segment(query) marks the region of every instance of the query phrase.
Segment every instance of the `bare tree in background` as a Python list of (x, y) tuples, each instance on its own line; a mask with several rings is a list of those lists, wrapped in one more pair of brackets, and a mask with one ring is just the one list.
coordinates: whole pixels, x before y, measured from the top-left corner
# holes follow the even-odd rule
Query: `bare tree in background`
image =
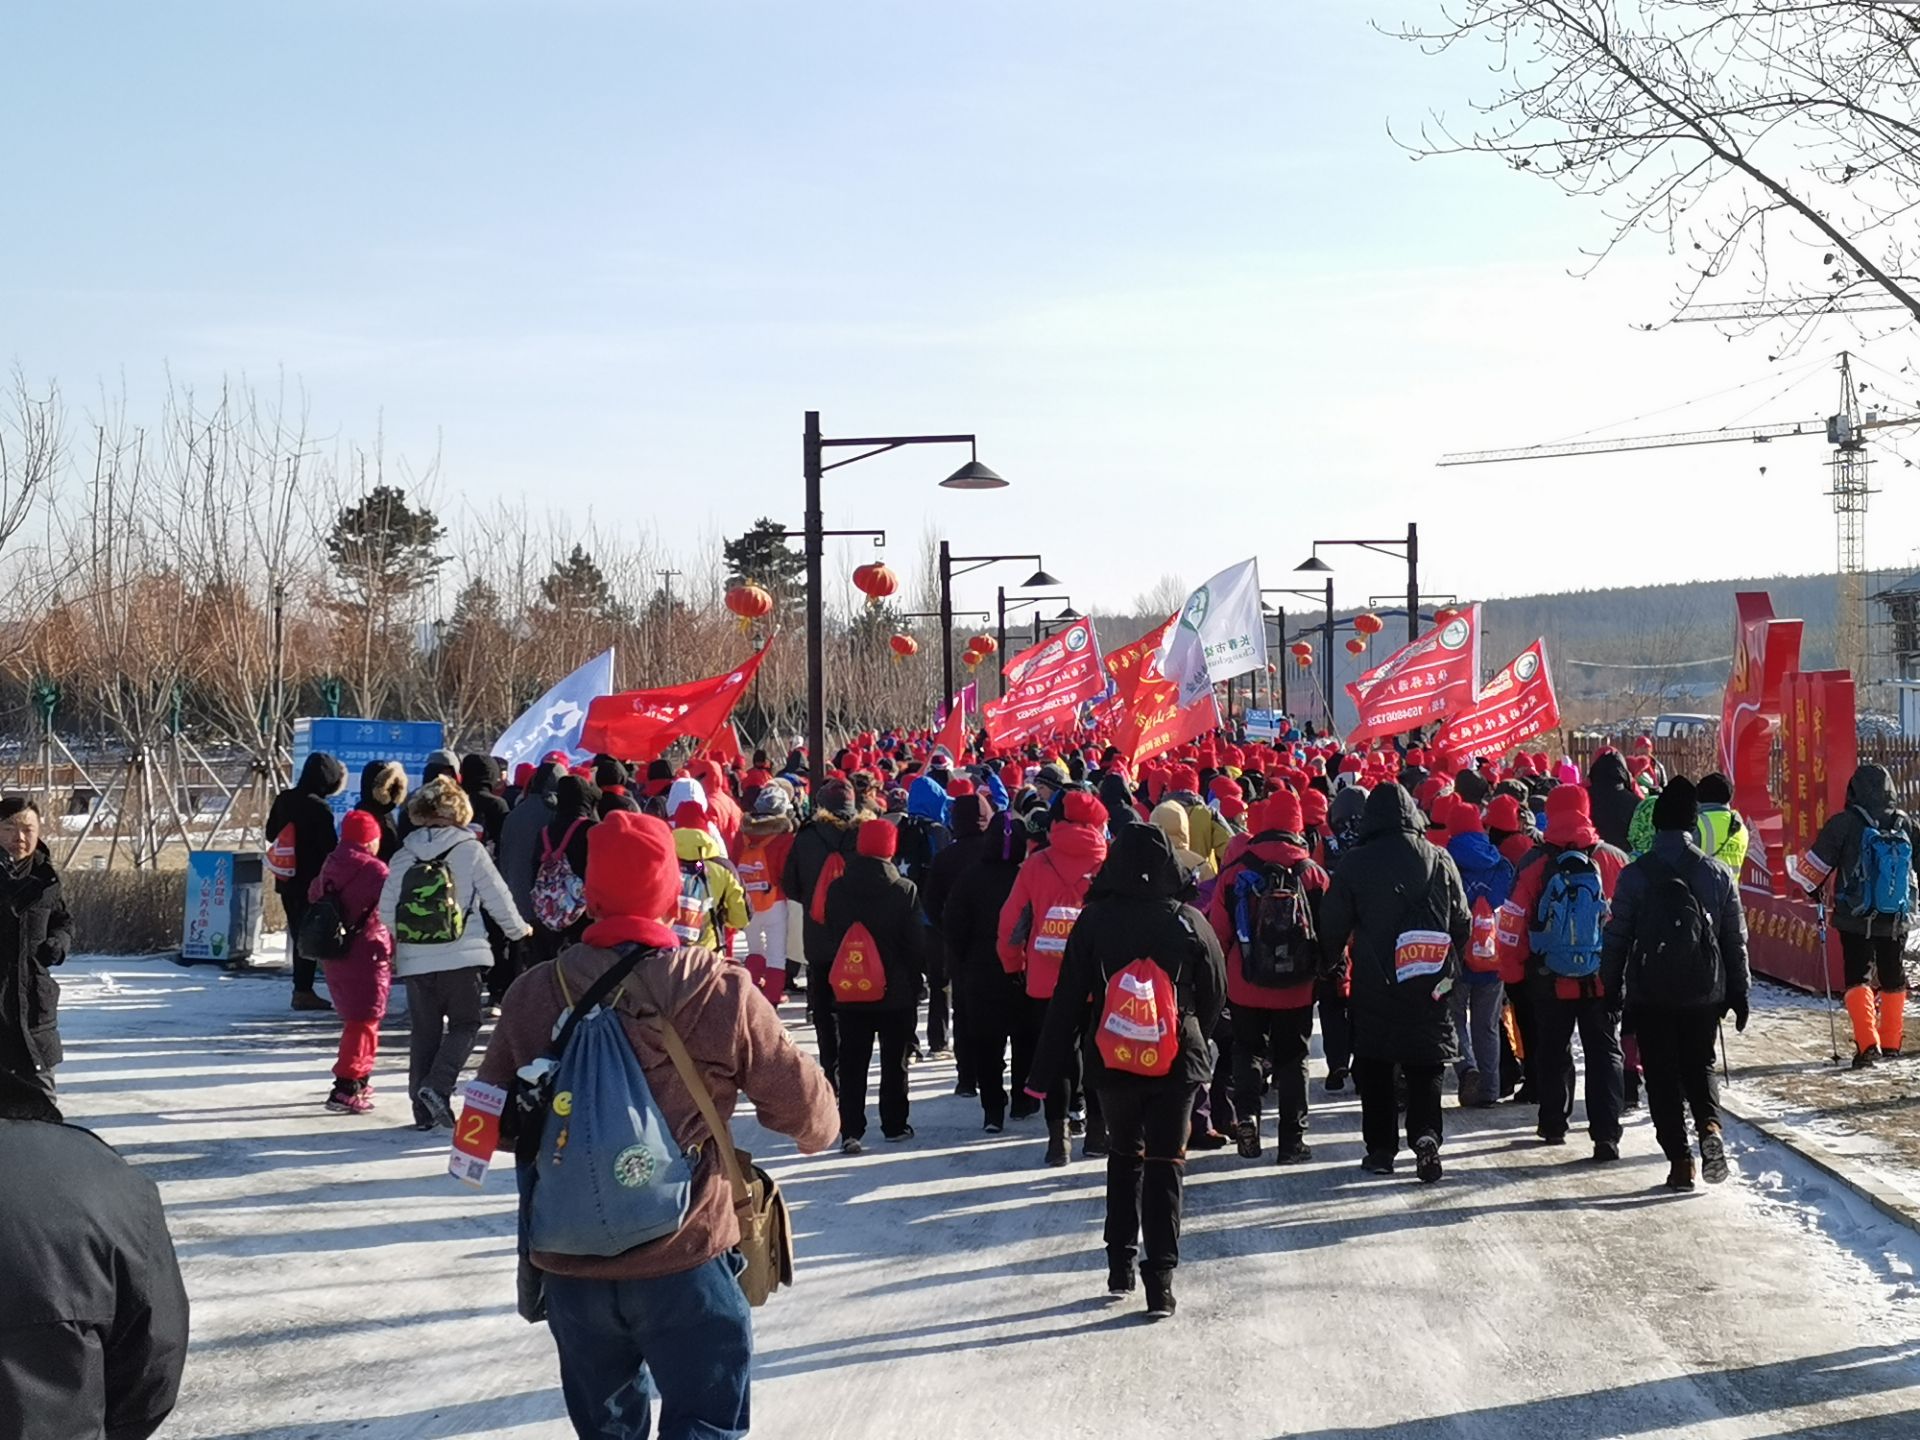
[(1911, 217), (1920, 196), (1920, 10), (1885, 0), (1456, 0), (1434, 24), (1406, 24), (1395, 33), (1434, 52), (1467, 51), (1486, 57), (1495, 77), (1491, 93), (1473, 100), (1466, 124), (1437, 112), (1420, 126), (1416, 155), (1485, 153), (1574, 195), (1597, 198), (1611, 227), (1587, 269), (1636, 232), (1655, 234), (1685, 261), (1673, 310), (1676, 315), (1716, 298), (1756, 301), (1758, 324), (1774, 317), (1804, 324), (1833, 306), (1873, 299), (1920, 317), (1920, 280)]
[(1138, 615), (1163, 617), (1181, 610), (1192, 592), (1184, 580), (1176, 573), (1164, 573), (1151, 586), (1134, 597), (1132, 609)]

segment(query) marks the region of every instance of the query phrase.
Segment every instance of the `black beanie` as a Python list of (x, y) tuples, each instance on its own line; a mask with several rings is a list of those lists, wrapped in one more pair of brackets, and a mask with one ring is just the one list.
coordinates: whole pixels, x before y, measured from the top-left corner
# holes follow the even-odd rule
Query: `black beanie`
[(1697, 788), (1697, 798), (1701, 804), (1730, 805), (1733, 797), (1730, 783), (1725, 775), (1714, 772), (1703, 777)]
[(1697, 828), (1699, 816), (1696, 789), (1692, 782), (1684, 777), (1675, 777), (1656, 798), (1652, 814), (1653, 825), (1657, 832), (1691, 832)]

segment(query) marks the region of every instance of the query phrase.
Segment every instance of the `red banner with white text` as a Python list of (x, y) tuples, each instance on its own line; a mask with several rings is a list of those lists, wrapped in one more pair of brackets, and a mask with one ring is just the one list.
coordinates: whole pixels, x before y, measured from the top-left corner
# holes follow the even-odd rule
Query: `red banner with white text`
[(1346, 736), (1349, 743), (1375, 737), (1396, 735), (1422, 727), (1444, 716), (1471, 709), (1478, 693), (1480, 606), (1475, 603), (1443, 625), (1436, 626), (1345, 687), (1357, 707), (1358, 719)]
[(1453, 714), (1441, 730), (1434, 744), (1458, 759), (1466, 760), (1489, 754), (1498, 755), (1559, 726), (1560, 714), (1552, 682), (1544, 639), (1537, 640), (1499, 672), (1483, 687), (1473, 708)]
[(1115, 710), (1110, 741), (1137, 765), (1164, 753), (1220, 725), (1218, 707), (1211, 686), (1191, 706), (1179, 706), (1177, 683), (1166, 678), (1159, 662), (1165, 639), (1178, 617), (1174, 617), (1107, 657), (1105, 664), (1116, 685)]
[(1100, 694), (1106, 685), (1094, 623), (1088, 619), (1075, 621), (1059, 633), (1011, 657), (1003, 668), (1008, 682), (1005, 698), (985, 705), (985, 720), (993, 745), (1003, 747), (1078, 726), (1078, 708)]
[(592, 699), (580, 742), (581, 749), (632, 762), (644, 762), (659, 757), (678, 737), (687, 736), (709, 743), (728, 721), (732, 711), (752, 681), (767, 652), (765, 646), (741, 666), (725, 674), (680, 685), (627, 692)]

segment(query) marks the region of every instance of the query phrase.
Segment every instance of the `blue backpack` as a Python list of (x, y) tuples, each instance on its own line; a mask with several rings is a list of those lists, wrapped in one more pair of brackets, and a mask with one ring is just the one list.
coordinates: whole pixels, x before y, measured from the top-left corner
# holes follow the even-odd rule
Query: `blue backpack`
[(650, 952), (635, 945), (601, 976), (561, 1020), (547, 1054), (519, 1072), (523, 1247), (563, 1255), (613, 1256), (676, 1233), (685, 1220), (692, 1196), (693, 1168), (655, 1099), (617, 1013), (601, 1003)]
[(1902, 916), (1910, 909), (1913, 849), (1904, 819), (1896, 812), (1885, 829), (1878, 827), (1863, 809), (1858, 811), (1863, 822), (1858, 859), (1846, 889), (1854, 916)]
[(1550, 870), (1535, 915), (1537, 923), (1530, 936), (1532, 949), (1549, 973), (1560, 978), (1585, 979), (1598, 975), (1601, 962), (1602, 936), (1610, 911), (1599, 871), (1589, 855), (1571, 848), (1545, 861)]

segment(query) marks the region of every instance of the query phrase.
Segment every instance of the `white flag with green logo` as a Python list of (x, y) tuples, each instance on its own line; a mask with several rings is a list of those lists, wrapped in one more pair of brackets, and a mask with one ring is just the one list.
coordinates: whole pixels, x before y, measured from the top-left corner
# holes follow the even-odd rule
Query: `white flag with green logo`
[(1162, 650), (1160, 664), (1165, 677), (1179, 685), (1179, 704), (1187, 707), (1205, 695), (1211, 685), (1251, 672), (1263, 671), (1268, 663), (1265, 625), (1262, 617), (1257, 559), (1250, 559), (1224, 570), (1194, 590), (1187, 600)]

